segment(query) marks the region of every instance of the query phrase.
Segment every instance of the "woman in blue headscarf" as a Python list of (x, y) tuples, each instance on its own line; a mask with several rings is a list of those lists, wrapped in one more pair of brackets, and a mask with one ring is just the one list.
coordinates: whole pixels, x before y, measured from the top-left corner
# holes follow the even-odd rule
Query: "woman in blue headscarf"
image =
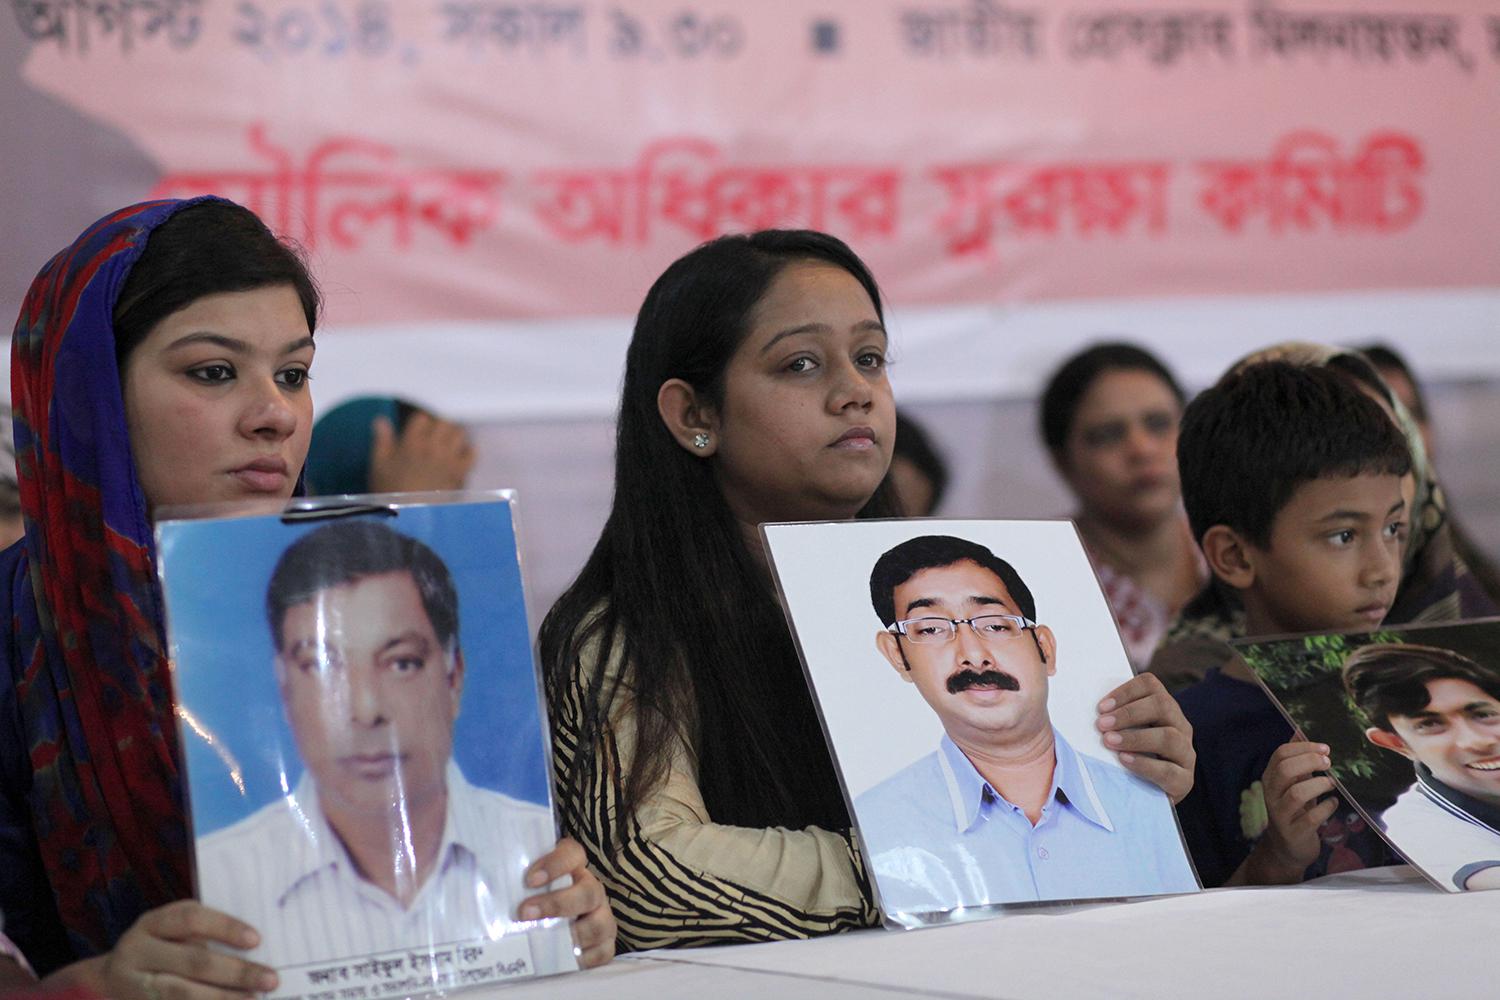
[(326, 412), (315, 423), (307, 463), (307, 490), (314, 495), (331, 495), (463, 489), (476, 456), (464, 427), (437, 417), (414, 403), (390, 396), (362, 396), (345, 401)]
[[(10, 674), (0, 686), (0, 907), (8, 934), (44, 976), (119, 1000), (158, 1000), (166, 994), (206, 998), (275, 988), (273, 971), (203, 945), (254, 946), (255, 930), (188, 899), (190, 847), (151, 531), (151, 512), (159, 506), (294, 494), (306, 454), (313, 412), (307, 384), (319, 298), (303, 264), (250, 211), (218, 199), (142, 203), (102, 218), (44, 267), (27, 294), (13, 337), (12, 392), (25, 538), (0, 555), (0, 599), (9, 607), (0, 640)], [(612, 954), (613, 922), (577, 845), (566, 842), (535, 864), (547, 880), (572, 873), (574, 885), (539, 897), (546, 915), (574, 916), (585, 965)]]

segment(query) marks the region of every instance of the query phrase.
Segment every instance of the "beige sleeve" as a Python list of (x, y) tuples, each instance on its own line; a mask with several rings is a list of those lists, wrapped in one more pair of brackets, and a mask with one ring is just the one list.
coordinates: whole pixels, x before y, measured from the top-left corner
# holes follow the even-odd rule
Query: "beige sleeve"
[[(665, 782), (635, 812), (641, 836), (669, 852), (683, 864), (770, 895), (792, 907), (809, 912), (837, 910), (864, 905), (864, 896), (850, 860), (850, 841), (846, 834), (811, 827), (801, 830), (782, 828), (752, 828), (715, 824), (710, 818), (698, 786), (696, 763), (685, 745), (678, 743)], [(622, 761), (630, 761), (628, 743), (632, 720), (615, 718), (616, 739)]]
[[(665, 779), (630, 816), (623, 840), (607, 819), (615, 815), (633, 756), (634, 710), (628, 693), (622, 690), (613, 705), (595, 779), (585, 792), (586, 801), (565, 802), (564, 815), (572, 819), (569, 832), (581, 841), (612, 900), (622, 949), (803, 938), (878, 923), (878, 914), (869, 898), (861, 860), (847, 832), (818, 829), (750, 828), (712, 823), (697, 783), (696, 760), (684, 733), (676, 744)], [(570, 766), (578, 747), (577, 702), (582, 686), (577, 682), (554, 712), (554, 757), (561, 772)]]

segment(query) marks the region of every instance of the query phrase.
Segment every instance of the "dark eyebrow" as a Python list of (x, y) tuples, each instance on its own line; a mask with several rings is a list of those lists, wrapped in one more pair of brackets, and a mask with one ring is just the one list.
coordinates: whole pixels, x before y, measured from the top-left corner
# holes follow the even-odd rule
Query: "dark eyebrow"
[[(1005, 602), (996, 597), (985, 595), (972, 595), (967, 598), (968, 603), (980, 605), (998, 605), (1006, 608)], [(908, 615), (915, 609), (935, 607), (938, 602), (932, 598), (917, 598), (908, 604), (904, 613)]]
[[(238, 354), (251, 354), (251, 347), (246, 341), (220, 334), (203, 331), (183, 335), (165, 349), (170, 351), (200, 343), (210, 344)], [(311, 334), (289, 342), (281, 348), (280, 355), (290, 354), (310, 346), (315, 346), (315, 341)]]
[(419, 646), (423, 654), (431, 648), (431, 643), (419, 631), (409, 630), (390, 639), (383, 643), (377, 652), (384, 653), (396, 647), (409, 643)]
[[(419, 645), (424, 652), (430, 648), (431, 644), (425, 635), (415, 630), (408, 630), (389, 639), (380, 646), (376, 653), (383, 653), (393, 648), (409, 642)], [(288, 650), (289, 654), (296, 655), (306, 648), (320, 649), (339, 645), (335, 642), (327, 642), (314, 637), (299, 639), (290, 646)]]
[[(770, 351), (780, 341), (789, 337), (807, 333), (817, 333), (832, 332), (833, 328), (827, 324), (814, 322), (786, 329), (779, 332), (761, 348), (760, 354), (764, 354)], [(850, 329), (860, 332), (877, 332), (888, 336), (883, 326), (879, 321), (871, 319), (862, 321)]]
[(306, 649), (310, 648), (315, 649), (323, 648), (325, 644), (321, 644), (316, 638), (303, 638), (295, 641), (290, 646), (286, 647), (285, 655), (292, 656), (298, 656)]
[(1370, 515), (1363, 512), (1351, 510), (1335, 510), (1325, 515), (1319, 519), (1319, 523), (1337, 521), (1366, 521), (1371, 519)]
[[(1371, 520), (1370, 516), (1360, 511), (1344, 510), (1340, 509), (1330, 512), (1319, 519), (1319, 523), (1340, 520), (1349, 520), (1360, 521)], [(1405, 499), (1400, 499), (1390, 507), (1384, 516), (1388, 518), (1402, 510), (1405, 506)]]

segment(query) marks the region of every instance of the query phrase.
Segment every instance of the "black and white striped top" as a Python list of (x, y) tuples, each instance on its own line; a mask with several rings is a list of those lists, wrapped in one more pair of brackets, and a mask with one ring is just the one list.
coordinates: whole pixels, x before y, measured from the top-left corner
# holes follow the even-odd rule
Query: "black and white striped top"
[(592, 668), (586, 663), (551, 705), (558, 806), (565, 832), (579, 841), (606, 889), (618, 926), (619, 951), (806, 938), (879, 923), (862, 860), (848, 833), (823, 830), (753, 829), (712, 823), (697, 785), (694, 753), (685, 745), (679, 747), (663, 783), (626, 823), (622, 839), (613, 820), (623, 798), (624, 775), (629, 766), (633, 725), (630, 707), (617, 704), (597, 752), (596, 779), (581, 793), (575, 793), (567, 780), (578, 756), (583, 672)]

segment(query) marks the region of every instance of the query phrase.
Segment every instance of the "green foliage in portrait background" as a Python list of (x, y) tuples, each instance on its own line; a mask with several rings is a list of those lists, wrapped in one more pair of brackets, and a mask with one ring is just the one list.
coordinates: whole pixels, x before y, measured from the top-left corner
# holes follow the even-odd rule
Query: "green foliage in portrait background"
[(1407, 758), (1371, 745), (1364, 735), (1368, 723), (1344, 690), (1341, 671), (1348, 656), (1365, 645), (1409, 642), (1452, 650), (1480, 663), (1500, 663), (1500, 618), (1435, 625), (1407, 625), (1365, 633), (1315, 635), (1268, 641), (1238, 641), (1233, 644), (1281, 706), (1284, 713), (1307, 738), (1330, 745), (1331, 773), (1370, 814), (1378, 814), (1413, 782), (1413, 768)]
[(1342, 681), (1343, 662), (1353, 651), (1365, 645), (1398, 643), (1408, 640), (1401, 632), (1383, 630), (1369, 633), (1318, 635), (1241, 645), (1238, 650), (1274, 696), (1295, 727), (1312, 740), (1330, 745), (1331, 773), (1345, 785), (1351, 794), (1371, 809), (1381, 809), (1411, 782), (1411, 767), (1399, 756), (1375, 747), (1363, 736), (1367, 723), (1345, 690)]

